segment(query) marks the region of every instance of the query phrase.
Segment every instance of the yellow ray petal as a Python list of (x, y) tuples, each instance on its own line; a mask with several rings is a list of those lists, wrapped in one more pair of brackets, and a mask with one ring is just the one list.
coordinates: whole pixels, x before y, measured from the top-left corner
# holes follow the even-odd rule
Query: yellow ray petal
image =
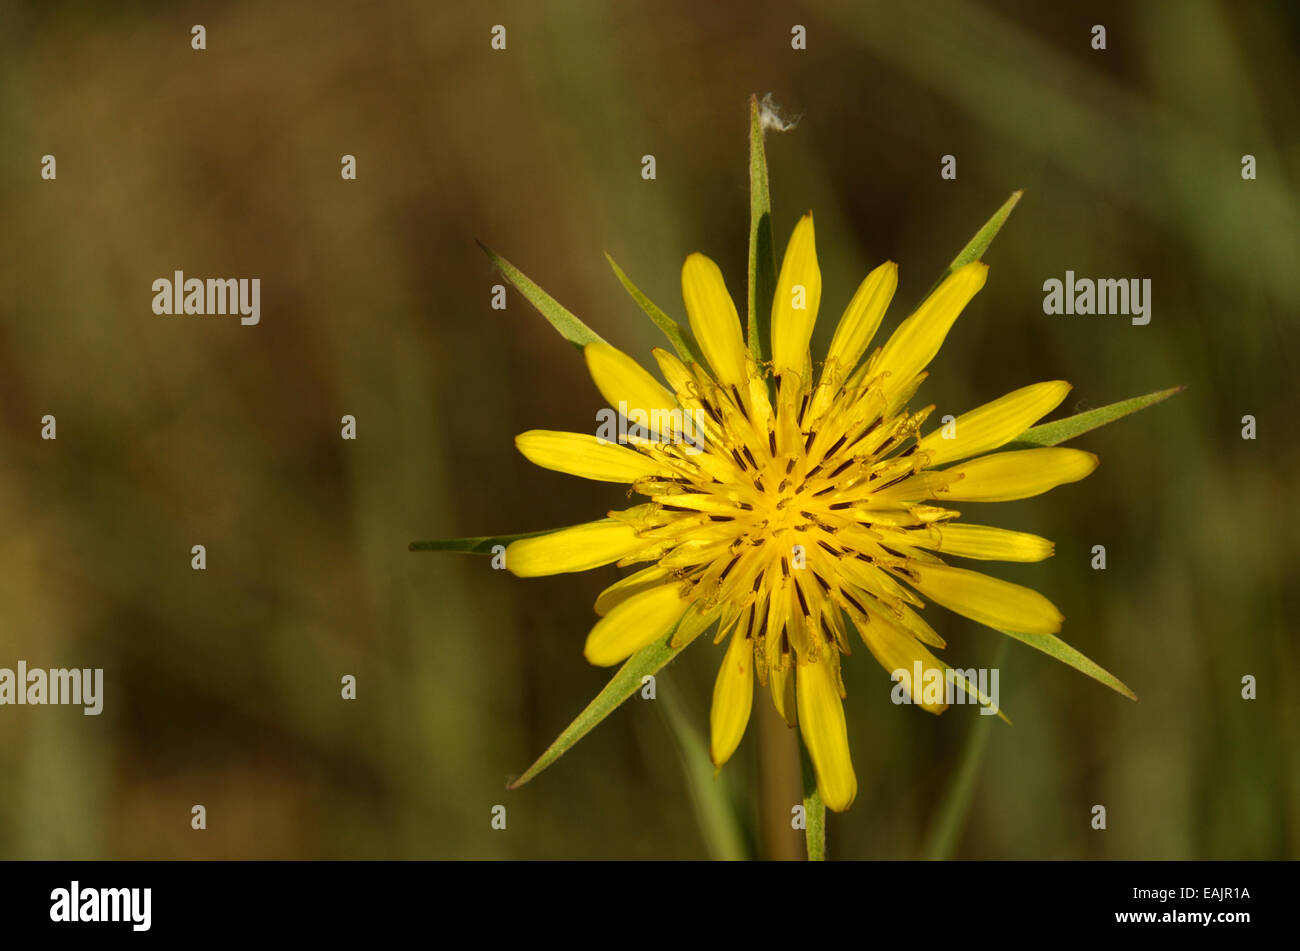
[[(916, 704), (928, 712), (938, 714), (947, 709), (946, 694), (946, 667), (908, 633), (893, 626), (877, 615), (872, 617), (871, 623), (859, 626), (860, 635), (875, 658)], [(921, 678), (918, 683), (915, 673), (918, 661), (921, 666)]]
[(603, 616), (628, 597), (653, 587), (661, 586), (670, 577), (670, 572), (656, 564), (631, 574), (603, 590), (598, 596), (594, 606), (597, 614)]
[(786, 249), (773, 301), (771, 324), (773, 366), (777, 374), (789, 371), (802, 375), (810, 364), (809, 343), (817, 315), (821, 293), (821, 277), (816, 255), (812, 212), (808, 212), (797, 224)]
[[(737, 503), (723, 496), (709, 493), (684, 493), (672, 495), (669, 500), (674, 507), (706, 513), (733, 516), (737, 515), (741, 511), (738, 507)], [(732, 533), (727, 533), (728, 540), (732, 537)]]
[(662, 637), (685, 612), (689, 604), (681, 595), (680, 586), (674, 583), (643, 591), (627, 599), (615, 607), (592, 628), (586, 640), (584, 655), (590, 663), (600, 666), (609, 666), (620, 663), (642, 648)]
[(721, 612), (721, 607), (705, 608), (703, 601), (696, 600), (683, 616), (674, 632), (670, 646), (677, 649), (683, 648), (710, 627), (718, 618)]
[(889, 372), (883, 386), (893, 409), (898, 398), (937, 354), (949, 330), (968, 302), (985, 285), (987, 266), (977, 260), (966, 265), (949, 275), (928, 299), (897, 328), (884, 346), (874, 366), (875, 372)]
[(517, 540), (508, 546), (505, 553), (506, 567), (518, 577), (531, 577), (586, 570), (614, 562), (640, 549), (647, 547), (647, 540), (639, 537), (633, 526), (617, 521), (596, 521), (531, 538)]
[(1094, 454), (1074, 449), (1053, 447), (995, 453), (966, 462), (944, 471), (947, 476), (962, 476), (937, 493), (945, 500), (968, 501), (1009, 501), (1035, 496), (1063, 484), (1079, 481), (1096, 469), (1099, 459)]
[(840, 380), (847, 377), (857, 365), (873, 338), (896, 289), (898, 281), (898, 265), (890, 260), (876, 268), (863, 280), (838, 323), (829, 349), (823, 379), (827, 373), (838, 372)]
[(732, 637), (715, 683), (710, 717), (711, 733), (710, 755), (713, 763), (720, 766), (731, 757), (743, 736), (751, 712), (754, 674), (754, 651), (752, 642), (740, 632), (735, 632)]
[(623, 483), (631, 483), (642, 477), (673, 474), (658, 465), (649, 457), (628, 447), (605, 441), (591, 434), (541, 430), (533, 430), (517, 435), (515, 442), (518, 449), (528, 460), (541, 467), (593, 480)]
[(831, 652), (828, 648), (818, 662), (799, 665), (797, 672), (796, 695), (801, 734), (813, 763), (821, 795), (827, 807), (833, 811), (842, 812), (850, 806), (856, 796), (857, 784), (849, 753), (846, 722)]
[[(1065, 381), (1052, 381), (1032, 385), (1019, 389), (957, 417), (950, 429), (942, 426), (919, 440), (918, 451), (928, 454), (931, 466), (967, 458), (996, 449), (1014, 439), (1059, 405), (1071, 388)], [(951, 433), (952, 438), (944, 438), (945, 429)]]
[(1052, 556), (1054, 552), (1054, 543), (1038, 535), (992, 527), (961, 523), (946, 523), (929, 527), (929, 533), (938, 538), (934, 545), (924, 544), (946, 554), (976, 559), (1015, 562), (1036, 562)]
[(1035, 590), (971, 570), (936, 564), (914, 564), (910, 567), (913, 576), (907, 579), (922, 595), (951, 610), (987, 626), (1029, 634), (1053, 634), (1059, 631), (1064, 618), (1052, 602)]
[(654, 347), (651, 352), (671, 390), (683, 395), (691, 391), (694, 379), (692, 374), (685, 363), (675, 355), (660, 347)]
[[(599, 342), (586, 345), (584, 353), (589, 372), (597, 388), (613, 408), (632, 421), (639, 422), (665, 437), (671, 436), (671, 427), (655, 425), (656, 420), (667, 420), (674, 410), (680, 410), (673, 395), (631, 357), (607, 343)], [(635, 419), (632, 413), (644, 413), (646, 421)]]
[(737, 309), (726, 287), (721, 271), (714, 262), (703, 254), (693, 253), (687, 258), (682, 271), (683, 297), (692, 331), (716, 377), (723, 383), (739, 387), (745, 382), (746, 352)]
[(768, 669), (768, 680), (770, 692), (775, 708), (790, 727), (797, 725), (797, 705), (795, 699), (795, 663), (792, 657), (785, 666), (779, 669), (773, 667)]
[(946, 642), (919, 614), (905, 605), (898, 605), (895, 610), (890, 611), (888, 620), (904, 630), (923, 643), (941, 650), (946, 647)]

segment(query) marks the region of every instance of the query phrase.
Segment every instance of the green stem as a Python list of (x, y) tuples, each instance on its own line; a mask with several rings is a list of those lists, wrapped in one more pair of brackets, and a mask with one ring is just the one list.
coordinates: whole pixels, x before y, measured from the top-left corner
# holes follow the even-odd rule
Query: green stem
[(807, 857), (809, 861), (824, 861), (826, 856), (825, 847), (826, 830), (825, 825), (825, 805), (820, 795), (813, 764), (801, 739), (799, 747), (803, 779), (803, 802), (805, 818)]

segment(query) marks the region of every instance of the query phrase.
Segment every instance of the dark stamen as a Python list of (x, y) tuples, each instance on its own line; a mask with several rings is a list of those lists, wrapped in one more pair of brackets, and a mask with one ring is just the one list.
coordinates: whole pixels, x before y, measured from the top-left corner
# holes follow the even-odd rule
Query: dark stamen
[(810, 612), (804, 595), (801, 586), (795, 582), (794, 587), (801, 607), (805, 617), (811, 617), (811, 612)]
[(855, 459), (850, 458), (840, 465), (832, 472), (828, 474), (827, 478), (833, 479), (855, 463)]

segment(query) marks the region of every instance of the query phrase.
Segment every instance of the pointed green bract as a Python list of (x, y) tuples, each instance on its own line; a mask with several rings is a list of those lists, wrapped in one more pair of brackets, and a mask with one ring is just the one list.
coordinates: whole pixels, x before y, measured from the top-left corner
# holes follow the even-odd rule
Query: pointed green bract
[(1012, 722), (999, 705), (995, 704), (992, 699), (985, 695), (974, 682), (960, 674), (957, 669), (943, 665), (946, 681), (963, 690), (970, 697), (978, 700), (982, 707), (994, 709), (998, 718), (1012, 726)]
[(492, 554), (495, 546), (507, 546), (517, 540), (542, 536), (578, 526), (574, 525), (532, 532), (507, 535), (472, 537), (418, 541), (411, 542), (408, 547), (410, 552), (427, 551), (454, 552), (476, 554)]
[(682, 648), (672, 648), (670, 643), (676, 628), (663, 638), (642, 649), (629, 658), (597, 696), (524, 773), (508, 785), (507, 789), (515, 789), (530, 781), (553, 763), (641, 687), (642, 678), (655, 673), (676, 656)]
[(577, 317), (565, 308), (512, 264), (479, 242), (480, 246), (500, 271), (529, 302), (533, 304), (561, 335), (580, 349), (591, 343), (605, 341)]
[(1040, 634), (1025, 634), (1007, 631), (999, 631), (1007, 636), (1022, 642), (1062, 662), (1130, 699), (1135, 701), (1139, 698), (1129, 687), (1112, 674), (1054, 635)]
[(750, 222), (748, 264), (748, 304), (747, 338), (750, 351), (757, 363), (763, 363), (767, 358), (770, 336), (771, 309), (776, 283), (775, 260), (769, 182), (760, 105), (756, 96), (750, 96)]
[(981, 259), (985, 251), (996, 236), (1023, 195), (1023, 189), (1013, 192), (1008, 199), (979, 230), (951, 263), (946, 273), (950, 274), (967, 264)]
[(953, 260), (945, 272), (926, 294), (927, 299), (950, 274), (969, 263), (980, 260), (1023, 195), (1023, 190), (1016, 190), (1010, 197), (977, 232)]
[(1182, 391), (1186, 387), (1178, 386), (1107, 405), (1094, 410), (1086, 411), (1064, 419), (1036, 426), (1028, 430), (1011, 443), (1000, 449), (1007, 450), (1051, 446), (1067, 441), (1099, 427), (1162, 401)]
[(688, 326), (684, 326), (673, 319), (646, 297), (627, 276), (610, 255), (606, 253), (606, 258), (623, 286), (642, 309), (665, 334), (676, 349), (678, 356), (687, 363), (704, 364), (698, 354), (696, 341)]

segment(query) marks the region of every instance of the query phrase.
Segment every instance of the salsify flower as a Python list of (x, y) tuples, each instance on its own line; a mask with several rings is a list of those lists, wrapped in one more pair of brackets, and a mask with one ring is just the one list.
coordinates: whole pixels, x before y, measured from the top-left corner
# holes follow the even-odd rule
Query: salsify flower
[[(1048, 599), (1031, 589), (945, 562), (946, 557), (1031, 563), (1053, 554), (1053, 544), (1040, 536), (962, 522), (953, 504), (1024, 499), (1089, 475), (1099, 461), (1091, 453), (1060, 447), (996, 452), (1060, 404), (1070, 388), (1064, 381), (1035, 382), (966, 413), (947, 426), (925, 427), (933, 406), (909, 408), (953, 322), (985, 282), (988, 267), (979, 260), (958, 268), (874, 351), (870, 345), (897, 286), (897, 265), (885, 262), (864, 279), (841, 316), (824, 362), (815, 368), (809, 349), (822, 291), (811, 212), (798, 222), (784, 255), (771, 310), (770, 365), (758, 363), (743, 338), (738, 312), (715, 262), (698, 253), (687, 257), (681, 282), (689, 323), (707, 367), (655, 349), (667, 388), (628, 355), (601, 341), (584, 347), (586, 363), (599, 392), (634, 425), (623, 445), (602, 435), (534, 430), (516, 437), (520, 452), (539, 466), (595, 480), (625, 483), (647, 500), (587, 524), (515, 541), (506, 550), (506, 566), (519, 576), (550, 575), (612, 564), (644, 566), (600, 593), (594, 608), (601, 617), (587, 636), (584, 656), (595, 665), (615, 665), (672, 631), (672, 646), (684, 645), (717, 623), (716, 643), (726, 642), (711, 709), (711, 757), (720, 766), (736, 751), (750, 717), (755, 681), (768, 690), (779, 713), (802, 733), (825, 805), (840, 812), (854, 801), (857, 785), (847, 738), (841, 656), (851, 653), (851, 627), (886, 671), (922, 669), (948, 679), (951, 671), (929, 651), (946, 644), (919, 612), (927, 600), (993, 628), (1032, 635), (1057, 633), (1064, 617)], [(913, 701), (935, 714), (946, 706), (904, 678)]]

